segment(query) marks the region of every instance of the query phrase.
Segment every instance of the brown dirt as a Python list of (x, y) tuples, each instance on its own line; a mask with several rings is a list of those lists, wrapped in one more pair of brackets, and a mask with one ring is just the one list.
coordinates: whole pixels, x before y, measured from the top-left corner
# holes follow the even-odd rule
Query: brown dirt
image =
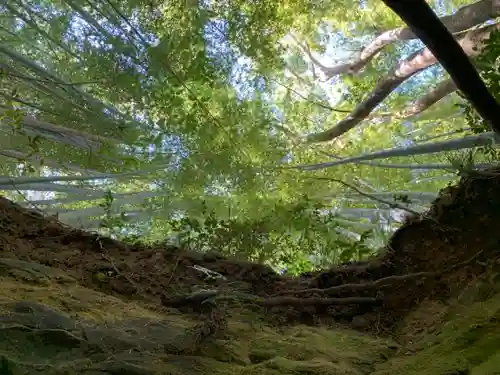
[[(64, 270), (78, 279), (83, 286), (125, 298), (142, 300), (159, 308), (174, 308), (196, 310), (205, 299), (214, 297), (232, 307), (243, 304), (261, 311), (266, 310), (267, 316), (281, 324), (299, 321), (306, 324), (347, 323), (358, 329), (374, 329), (378, 332), (385, 332), (423, 300), (442, 300), (455, 293), (472, 279), (499, 262), (500, 250), (500, 177), (463, 178), (457, 187), (445, 189), (426, 216), (407, 223), (391, 238), (386, 250), (378, 259), (333, 268), (315, 275), (305, 275), (299, 278), (279, 276), (266, 266), (223, 258), (215, 254), (199, 254), (172, 247), (129, 245), (90, 233), (68, 228), (52, 218), (45, 218), (35, 212), (24, 209), (0, 197), (0, 256), (32, 261)], [(222, 275), (226, 279), (209, 279), (196, 265)], [(201, 288), (218, 291), (193, 297), (190, 293)]]

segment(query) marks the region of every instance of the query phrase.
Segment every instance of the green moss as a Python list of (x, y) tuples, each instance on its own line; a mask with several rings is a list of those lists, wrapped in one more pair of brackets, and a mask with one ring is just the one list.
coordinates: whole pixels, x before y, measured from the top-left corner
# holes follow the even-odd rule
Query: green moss
[[(16, 261), (12, 263), (0, 258), (0, 313), (3, 306), (12, 302), (23, 300), (35, 301), (49, 306), (63, 312), (83, 318), (94, 320), (115, 320), (131, 316), (148, 316), (152, 318), (160, 318), (161, 316), (132, 302), (125, 302), (117, 298), (85, 288), (79, 285), (76, 280), (71, 278), (60, 271), (32, 263)], [(46, 271), (41, 274), (40, 269)], [(7, 266), (10, 268), (7, 273)]]
[(489, 372), (497, 363), (497, 371), (500, 371), (499, 361), (500, 345), (500, 293), (487, 300), (475, 302), (467, 306), (452, 307), (444, 320), (446, 321), (432, 334), (428, 334), (420, 338), (418, 345), (420, 349), (416, 352), (402, 353), (379, 366), (374, 375), (417, 375), (439, 375), (473, 369), (475, 375), (493, 374)]
[(263, 362), (258, 365), (245, 368), (240, 374), (245, 375), (263, 374), (268, 375), (292, 374), (309, 375), (359, 375), (365, 373), (346, 363), (333, 363), (323, 359), (316, 359), (304, 361), (296, 361), (280, 357), (277, 357), (270, 360)]
[(271, 334), (257, 333), (251, 341), (249, 354), (251, 362), (256, 363), (279, 357), (297, 361), (307, 361), (319, 359), (334, 363), (348, 363), (353, 364), (362, 371), (367, 373), (375, 363), (382, 361), (393, 352), (396, 347), (394, 343), (365, 334), (340, 329), (332, 330), (303, 326), (296, 326), (286, 330), (278, 337), (275, 332)]
[(474, 367), (471, 372), (471, 375), (500, 375), (500, 351), (493, 355), (487, 360), (479, 365)]
[(312, 375), (355, 375), (369, 374), (376, 363), (381, 362), (394, 351), (395, 345), (391, 341), (341, 329), (329, 329), (298, 326), (279, 330), (265, 325), (261, 317), (247, 311), (236, 311), (230, 319), (224, 337), (207, 341), (189, 354), (181, 355), (191, 339), (187, 334), (199, 322), (179, 313), (148, 309), (147, 305), (122, 300), (81, 286), (78, 282), (59, 271), (33, 263), (0, 259), (0, 354), (2, 374), (15, 375), (35, 374), (62, 375), (72, 374), (187, 375), (209, 374), (216, 375), (279, 375), (297, 374)]
[(366, 375), (446, 375), (469, 369), (472, 375), (500, 375), (500, 294), (492, 295), (482, 283), (476, 283), (454, 301), (443, 302), (425, 301), (407, 318), (400, 330), (401, 346), (390, 340), (349, 330), (320, 327), (297, 326), (278, 329), (265, 325), (258, 314), (240, 310), (232, 313), (223, 337), (212, 338), (191, 350), (192, 338), (187, 334), (199, 321), (177, 312), (150, 308), (142, 303), (122, 300), (84, 287), (60, 271), (27, 262), (0, 260), (0, 370), (7, 375), (43, 374), (54, 375), (82, 374), (181, 375)]

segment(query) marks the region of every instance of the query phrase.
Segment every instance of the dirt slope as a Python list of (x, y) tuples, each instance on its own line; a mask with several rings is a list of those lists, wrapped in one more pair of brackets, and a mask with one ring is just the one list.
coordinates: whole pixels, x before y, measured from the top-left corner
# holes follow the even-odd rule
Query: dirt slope
[(492, 171), (489, 177), (463, 179), (458, 186), (444, 191), (426, 217), (415, 219), (397, 232), (380, 258), (366, 263), (346, 265), (299, 278), (281, 277), (265, 266), (226, 259), (214, 254), (195, 254), (172, 248), (132, 246), (63, 226), (55, 220), (21, 208), (0, 197), (0, 374), (206, 374), (451, 374), (500, 374), (500, 193), (500, 178)]

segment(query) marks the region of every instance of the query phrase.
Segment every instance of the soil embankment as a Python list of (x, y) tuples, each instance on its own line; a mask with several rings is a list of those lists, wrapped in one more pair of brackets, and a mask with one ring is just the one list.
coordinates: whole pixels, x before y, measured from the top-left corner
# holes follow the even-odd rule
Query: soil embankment
[(55, 220), (21, 208), (0, 197), (0, 374), (207, 374), (467, 374), (498, 374), (500, 370), (500, 196), (500, 178), (493, 169), (488, 176), (463, 179), (457, 187), (445, 189), (428, 214), (407, 224), (396, 233), (380, 257), (369, 262), (336, 267), (308, 277), (295, 278), (279, 276), (264, 266), (224, 258), (215, 254), (196, 254), (173, 248), (129, 245), (63, 226)]

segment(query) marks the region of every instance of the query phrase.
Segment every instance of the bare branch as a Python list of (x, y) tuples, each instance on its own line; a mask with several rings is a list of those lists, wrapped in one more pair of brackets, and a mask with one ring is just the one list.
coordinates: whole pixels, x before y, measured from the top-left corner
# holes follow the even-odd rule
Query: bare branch
[[(311, 50), (309, 46), (306, 42), (301, 42), (298, 37), (293, 34), (295, 33), (290, 33), (290, 37), (293, 39), (296, 44), (307, 56), (311, 61), (313, 67), (317, 66), (326, 75), (329, 69), (332, 69), (327, 67), (317, 60), (312, 54)], [(314, 75), (315, 77), (315, 72)]]
[[(358, 72), (367, 64), (386, 46), (392, 43), (418, 38), (408, 27), (403, 27), (384, 32), (378, 36), (361, 51), (360, 55), (354, 62), (342, 64), (330, 68), (319, 65), (328, 79), (336, 75), (345, 73), (354, 74)], [(477, 2), (463, 7), (458, 10), (453, 15), (449, 15), (439, 18), (451, 33), (456, 33), (465, 30), (494, 18), (500, 15), (500, 1), (496, 0), (482, 0)]]
[(427, 142), (434, 139), (441, 138), (448, 136), (454, 135), (466, 132), (466, 131), (470, 131), (473, 129), (469, 127), (467, 127), (465, 128), (457, 129), (452, 131), (436, 135), (432, 136), (426, 137), (416, 140), (416, 142), (420, 143), (421, 142)]
[(276, 83), (286, 89), (292, 92), (303, 99), (313, 104), (323, 108), (334, 112), (345, 113), (350, 113), (351, 111), (352, 110), (338, 109), (330, 106), (330, 105), (320, 102), (321, 98), (319, 97), (318, 96), (318, 101), (309, 99), (308, 98), (292, 88), (282, 83), (277, 80), (271, 78), (270, 80)]
[(50, 167), (59, 169), (61, 168), (70, 170), (75, 172), (82, 173), (87, 173), (95, 175), (99, 175), (103, 173), (95, 170), (81, 168), (76, 165), (65, 163), (59, 162), (59, 161), (47, 158), (47, 159), (42, 156), (37, 156), (28, 154), (14, 150), (0, 150), (0, 155), (11, 158), (24, 161), (28, 161), (42, 164)]
[(500, 136), (493, 132), (486, 132), (475, 135), (472, 135), (457, 139), (406, 146), (383, 150), (337, 160), (315, 164), (307, 165), (291, 166), (290, 169), (313, 170), (317, 170), (344, 164), (355, 163), (362, 161), (367, 161), (385, 158), (390, 158), (404, 156), (422, 155), (441, 152), (467, 149), (496, 144), (500, 141)]
[(451, 78), (441, 82), (433, 89), (427, 92), (427, 94), (416, 101), (411, 106), (406, 108), (400, 113), (398, 117), (405, 118), (411, 117), (421, 113), (437, 102), (442, 99), (446, 96), (452, 93), (457, 89), (456, 85)]
[(395, 113), (387, 112), (374, 112), (365, 118), (375, 121), (387, 121), (393, 119), (406, 119), (410, 117), (415, 116), (423, 112), (442, 99), (457, 90), (456, 86), (451, 78), (441, 82), (434, 88), (429, 91), (422, 97), (413, 102), (409, 103), (407, 106)]
[[(316, 80), (318, 79), (318, 77), (316, 73), (315, 64), (313, 63), (311, 67), (312, 75), (313, 75), (313, 79)], [(312, 53), (309, 45), (306, 44), (305, 46), (306, 50), (306, 53), (310, 56), (312, 56)]]
[(451, 76), (459, 89), (471, 103), (478, 113), (493, 130), (500, 135), (500, 105), (491, 94), (477, 71), (468, 57), (467, 46), (475, 50), (480, 50), (482, 46), (475, 45), (480, 40), (470, 41), (465, 44), (459, 44), (424, 0), (414, 0), (408, 1), (403, 4), (399, 1), (391, 0), (383, 0), (385, 4), (401, 17), (434, 55)]
[[(374, 108), (382, 102), (396, 88), (410, 77), (432, 65), (436, 64), (437, 59), (427, 47), (416, 52), (406, 59), (402, 61), (385, 77), (381, 80), (367, 98), (355, 107), (352, 113), (338, 123), (333, 127), (325, 131), (308, 135), (306, 139), (308, 143), (324, 142), (329, 141), (345, 133), (356, 126), (368, 116)], [(489, 35), (493, 30), (500, 29), (500, 24), (494, 24), (467, 32), (464, 37), (457, 42), (468, 56), (476, 56), (481, 50), (483, 46), (482, 43)]]

